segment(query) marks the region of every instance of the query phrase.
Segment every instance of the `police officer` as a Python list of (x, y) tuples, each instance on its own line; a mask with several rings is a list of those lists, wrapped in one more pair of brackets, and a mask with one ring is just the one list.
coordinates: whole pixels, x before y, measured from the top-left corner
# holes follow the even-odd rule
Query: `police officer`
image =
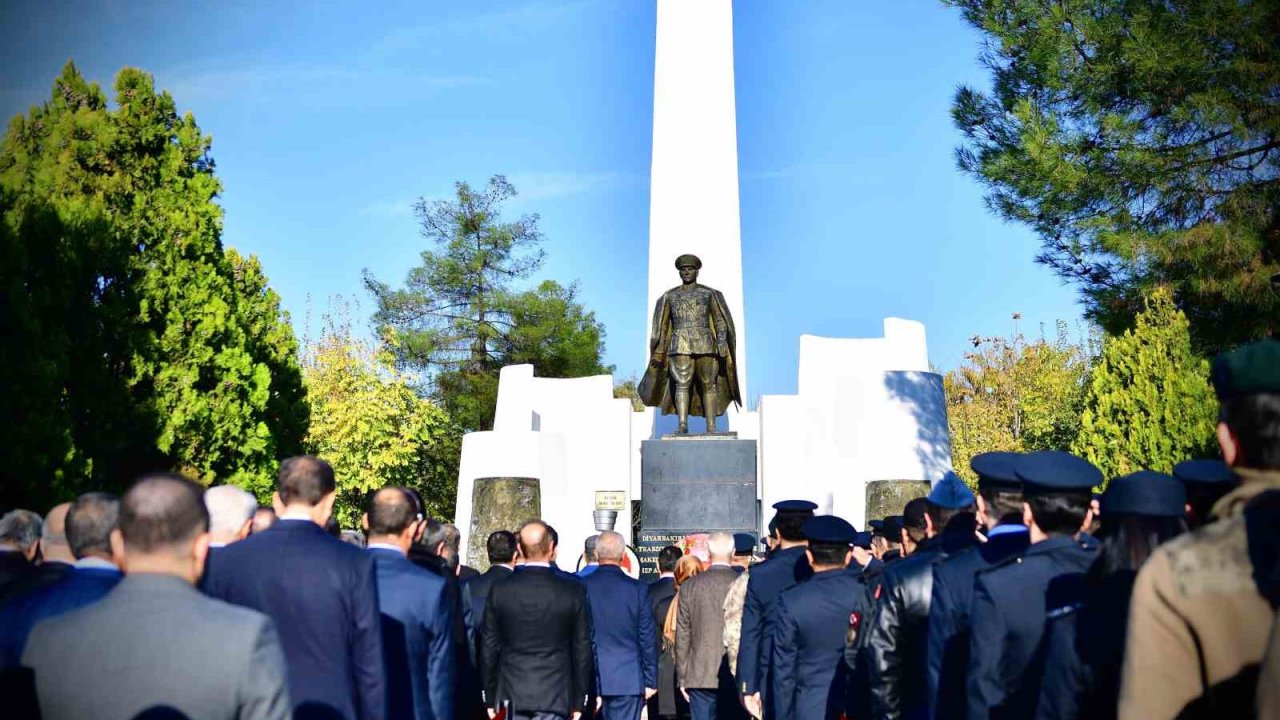
[(1025, 551), (1029, 543), (1028, 531), (1022, 520), (1022, 486), (1014, 472), (1014, 463), (1020, 455), (1012, 452), (989, 452), (973, 456), (969, 465), (978, 477), (978, 519), (986, 534), (987, 542), (973, 548), (954, 554), (935, 565), (927, 647), (928, 684), (930, 716), (938, 720), (963, 720), (965, 708), (965, 678), (969, 663), (969, 625), (974, 582), (977, 573)]
[(843, 519), (832, 516), (818, 516), (804, 524), (803, 531), (809, 542), (806, 557), (814, 572), (810, 580), (782, 592), (777, 601), (772, 658), (772, 695), (775, 716), (779, 720), (833, 720), (847, 714), (848, 671), (841, 660), (847, 633), (858, 627), (867, 610), (867, 602), (857, 573), (848, 570), (856, 535), (853, 527)]
[(1036, 716), (1045, 720), (1114, 720), (1116, 713), (1130, 601), (1135, 573), (1155, 547), (1187, 531), (1185, 516), (1186, 493), (1183, 484), (1169, 475), (1144, 470), (1111, 481), (1101, 499), (1100, 555), (1089, 569), (1080, 599), (1051, 613), (1046, 631), (1046, 662)]
[(731, 564), (734, 570), (739, 573), (745, 571), (751, 564), (757, 542), (754, 536), (748, 533), (734, 533), (734, 552)]
[(1186, 489), (1188, 510), (1187, 517), (1190, 528), (1194, 529), (1208, 522), (1213, 507), (1219, 499), (1239, 486), (1239, 479), (1231, 469), (1219, 459), (1195, 459), (1178, 463), (1173, 469), (1173, 476), (1182, 482)]
[(994, 717), (1028, 718), (1034, 715), (1042, 666), (1035, 662), (1048, 612), (1059, 606), (1056, 599), (1073, 581), (1078, 585), (1096, 554), (1096, 546), (1077, 538), (1091, 520), (1092, 489), (1104, 480), (1097, 468), (1081, 458), (1059, 451), (1039, 451), (1016, 459), (1014, 473), (1022, 481), (1024, 497), (1023, 513), (1031, 544), (1026, 551), (977, 575), (971, 617), (970, 666), (967, 678), (968, 720), (989, 720)]
[(870, 671), (873, 718), (889, 720), (921, 720), (927, 715), (926, 642), (932, 595), (933, 565), (949, 555), (976, 546), (976, 498), (955, 473), (947, 472), (924, 500), (923, 537), (909, 556), (886, 568), (863, 660)]
[(771, 720), (773, 716), (769, 690), (772, 683), (770, 668), (772, 657), (772, 622), (775, 602), (782, 592), (808, 579), (813, 574), (806, 555), (807, 540), (803, 532), (804, 524), (812, 518), (817, 504), (802, 500), (787, 500), (775, 504), (774, 551), (772, 558), (750, 569), (742, 619), (737, 667), (738, 688), (745, 706), (753, 715)]

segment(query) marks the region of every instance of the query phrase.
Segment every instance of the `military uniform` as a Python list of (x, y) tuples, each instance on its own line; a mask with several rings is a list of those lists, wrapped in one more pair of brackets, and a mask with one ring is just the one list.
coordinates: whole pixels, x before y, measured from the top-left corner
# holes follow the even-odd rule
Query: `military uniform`
[(842, 659), (846, 635), (852, 624), (857, 624), (869, 612), (864, 587), (857, 575), (845, 570), (828, 570), (816, 574), (809, 580), (782, 593), (777, 605), (773, 646), (773, 704), (777, 720), (815, 720), (826, 718), (833, 720), (848, 711), (849, 671)]
[(804, 547), (792, 547), (777, 551), (773, 558), (751, 568), (744, 605), (737, 667), (738, 689), (743, 696), (761, 692), (766, 710), (764, 718), (773, 718), (768, 690), (771, 685), (770, 663), (772, 655), (772, 637), (775, 603), (782, 592), (808, 579), (813, 573), (807, 560)]
[(724, 640), (730, 672), (736, 676), (737, 672), (737, 660), (740, 644), (742, 622), (746, 593), (751, 570), (743, 571), (730, 587), (724, 602), (725, 621), (724, 626)]

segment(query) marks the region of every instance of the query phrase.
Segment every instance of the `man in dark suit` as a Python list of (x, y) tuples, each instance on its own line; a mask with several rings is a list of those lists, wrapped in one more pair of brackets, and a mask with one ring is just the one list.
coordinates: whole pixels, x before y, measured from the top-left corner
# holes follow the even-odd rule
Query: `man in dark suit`
[(683, 554), (680, 548), (675, 546), (665, 546), (658, 553), (659, 578), (649, 585), (648, 592), (653, 612), (656, 632), (660, 650), (659, 661), (659, 679), (658, 694), (648, 701), (649, 719), (656, 720), (660, 718), (673, 718), (682, 713), (687, 715), (687, 704), (676, 690), (673, 648), (661, 649), (661, 631), (675, 592), (674, 578), (675, 566)]
[(314, 456), (298, 456), (283, 461), (274, 500), (280, 518), (266, 531), (221, 549), (209, 562), (204, 588), (210, 596), (263, 612), (275, 620), (287, 662), (290, 691), (297, 718), (339, 718), (372, 720), (386, 716), (386, 688), (374, 561), (365, 551), (327, 535), (323, 526), (332, 513), (336, 487), (332, 467)]
[(58, 582), (11, 599), (0, 608), (0, 667), (13, 667), (18, 664), (30, 633), (40, 621), (61, 615), (98, 601), (116, 587), (122, 577), (111, 547), (111, 535), (117, 526), (120, 499), (107, 493), (93, 492), (81, 496), (69, 508), (66, 519), (67, 540), (76, 559), (73, 569)]
[(802, 531), (803, 525), (812, 518), (817, 504), (804, 500), (788, 500), (773, 504), (777, 514), (772, 524), (774, 528), (775, 550), (771, 558), (750, 570), (743, 612), (737, 669), (738, 690), (747, 709), (757, 717), (771, 718), (773, 713), (768, 693), (773, 683), (770, 668), (772, 657), (772, 625), (774, 604), (782, 592), (808, 579), (813, 574), (806, 557), (807, 541)]
[(0, 588), (0, 606), (10, 598), (25, 594), (57, 582), (70, 573), (75, 560), (66, 539), (65, 522), (71, 503), (65, 502), (55, 506), (45, 515), (40, 534), (39, 549), (40, 562), (23, 577)]
[(453, 608), (448, 601), (445, 581), (438, 576), (414, 565), (406, 556), (417, 532), (418, 514), (412, 499), (400, 488), (386, 488), (374, 494), (367, 514), (368, 550), (376, 563), (379, 603), (382, 618), (383, 644), (387, 662), (388, 718), (395, 720), (453, 720), (454, 714), (455, 660), (452, 645)]
[(39, 542), (42, 526), (42, 521), (39, 515), (27, 510), (17, 509), (9, 512), (0, 517), (0, 589), (30, 573), (38, 558)]
[[(479, 620), (473, 616), (469, 589), (461, 581), (457, 567), (450, 562), (449, 525), (424, 517), (416, 540), (408, 553), (409, 560), (419, 567), (435, 574), (445, 581), (447, 601), (454, 609), (452, 639), (455, 662), (457, 690), (454, 695), (455, 713), (460, 718), (470, 718), (481, 712), (480, 687), (475, 660), (475, 650), (473, 638), (479, 632)], [(418, 508), (422, 507), (420, 495), (408, 488), (402, 488), (414, 498)]]
[(529, 521), (517, 533), (519, 551), (524, 561), (522, 568), (493, 587), (482, 624), (481, 672), (485, 702), (491, 718), (504, 709), (511, 720), (531, 720), (578, 719), (587, 707), (591, 690), (592, 664), (591, 630), (586, 588), (580, 583), (552, 571), (553, 548), (547, 526), (540, 521)]
[(482, 621), (485, 605), (495, 583), (513, 573), (516, 548), (516, 540), (514, 534), (505, 530), (499, 530), (490, 534), (485, 544), (490, 566), (486, 572), (470, 579), (464, 583), (469, 592), (472, 604), (472, 617), (477, 631)]
[(626, 551), (625, 539), (617, 532), (605, 531), (597, 535), (595, 544), (596, 570), (584, 579), (590, 606), (598, 694), (602, 697), (603, 720), (639, 720), (644, 702), (657, 692), (658, 678), (656, 632), (647, 590), (644, 584), (628, 576), (620, 566)]
[(969, 465), (978, 476), (978, 515), (988, 538), (986, 543), (951, 556), (934, 566), (931, 609), (929, 620), (927, 658), (930, 717), (936, 720), (963, 720), (965, 716), (965, 679), (969, 663), (970, 623), (974, 581), (978, 573), (1024, 551), (1029, 543), (1027, 527), (1022, 522), (1022, 487), (1012, 468), (1019, 455), (1011, 452), (989, 452), (974, 456)]
[(124, 494), (119, 513), (119, 528), (110, 537), (114, 554), (120, 558), (127, 575), (103, 600), (42, 623), (31, 634), (22, 663), (33, 671), (42, 717), (46, 720), (128, 720), (141, 717), (236, 718), (243, 720), (286, 720), (290, 714), (284, 658), (272, 621), (263, 614), (205, 597), (192, 587), (206, 564), (208, 519), (200, 485), (173, 474), (144, 476)]

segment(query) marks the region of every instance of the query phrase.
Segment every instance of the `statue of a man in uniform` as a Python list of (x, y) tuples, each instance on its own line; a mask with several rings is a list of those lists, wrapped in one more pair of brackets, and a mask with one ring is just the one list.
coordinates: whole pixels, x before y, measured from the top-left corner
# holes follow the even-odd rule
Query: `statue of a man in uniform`
[(742, 404), (736, 371), (736, 334), (732, 318), (722, 293), (696, 282), (702, 262), (695, 255), (685, 254), (675, 260), (683, 284), (668, 291), (658, 300), (653, 315), (649, 366), (638, 388), (639, 394), (645, 405), (661, 408), (664, 415), (677, 414), (679, 434), (687, 434), (689, 414), (706, 417), (708, 434), (717, 432), (716, 417), (725, 413), (731, 402)]

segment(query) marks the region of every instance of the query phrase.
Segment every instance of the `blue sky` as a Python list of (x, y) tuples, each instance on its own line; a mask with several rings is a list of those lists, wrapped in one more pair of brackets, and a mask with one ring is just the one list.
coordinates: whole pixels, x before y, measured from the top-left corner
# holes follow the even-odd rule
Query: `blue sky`
[[(213, 136), (213, 154), (224, 186), (225, 244), (258, 255), (302, 335), (338, 294), (372, 307), (359, 282), (362, 268), (397, 283), (425, 248), (409, 206), (417, 197), (445, 197), (456, 179), (481, 184), (492, 174), (506, 174), (521, 193), (511, 212), (540, 212), (548, 259), (541, 276), (581, 283), (581, 298), (608, 327), (607, 359), (625, 376), (643, 367), (646, 314), (646, 257), (655, 7), (649, 0), (469, 2), (294, 3), (12, 2), (0, 4), (0, 112), (6, 119), (47, 97), (52, 80), (68, 57), (105, 87), (122, 65), (143, 67)], [(794, 392), (799, 334), (878, 337), (885, 315), (926, 322), (932, 361), (943, 370), (959, 365), (973, 335), (1010, 334), (1012, 313), (1021, 311), (1023, 332), (1038, 336), (1040, 323), (1080, 319), (1073, 291), (1033, 260), (1039, 244), (1027, 230), (1000, 222), (985, 209), (979, 184), (955, 170), (953, 152), (960, 139), (948, 115), (956, 85), (988, 83), (976, 60), (980, 37), (958, 15), (934, 0), (887, 2), (741, 0), (735, 4), (735, 52), (745, 287), (751, 395)]]

